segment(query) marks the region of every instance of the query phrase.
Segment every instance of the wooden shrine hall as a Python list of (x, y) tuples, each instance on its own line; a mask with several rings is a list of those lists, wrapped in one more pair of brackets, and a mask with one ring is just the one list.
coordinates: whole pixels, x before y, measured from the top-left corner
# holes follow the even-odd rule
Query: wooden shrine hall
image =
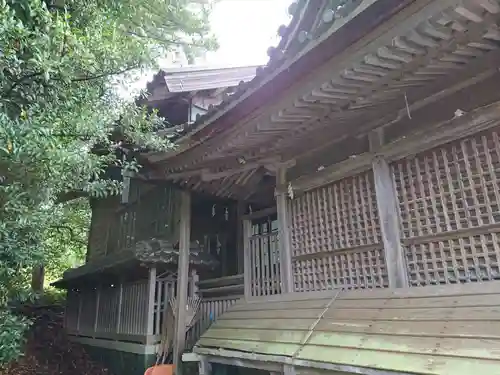
[[(143, 171), (132, 178), (131, 186), (140, 187), (137, 201), (144, 199), (140, 216), (119, 225), (145, 225), (143, 218), (160, 218), (166, 248), (177, 249), (175, 267), (168, 280), (177, 286), (177, 317), (182, 316), (189, 295), (199, 295), (204, 305), (194, 329), (184, 335), (182, 319), (178, 319), (172, 359), (178, 372), (188, 373), (189, 363), (197, 362), (199, 374), (360, 374), (371, 375), (412, 374), (441, 375), (500, 374), (500, 228), (500, 90), (500, 0), (299, 0), (290, 6), (291, 24), (279, 28), (280, 44), (268, 50), (269, 63), (200, 117), (175, 142), (177, 147), (169, 153), (142, 153)], [(147, 261), (144, 257), (162, 246), (150, 245), (138, 261), (150, 281), (149, 293), (141, 294), (145, 304), (153, 305), (164, 289), (158, 289), (156, 276), (168, 269), (164, 260)], [(159, 315), (152, 315), (150, 325), (161, 324)], [(114, 277), (124, 279), (124, 267)]]

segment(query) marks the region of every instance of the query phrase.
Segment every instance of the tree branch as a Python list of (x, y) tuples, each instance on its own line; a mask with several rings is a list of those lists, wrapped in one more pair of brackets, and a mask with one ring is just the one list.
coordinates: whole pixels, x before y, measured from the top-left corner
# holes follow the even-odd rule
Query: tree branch
[(82, 240), (78, 238), (74, 230), (74, 229), (69, 226), (63, 225), (54, 225), (49, 227), (53, 229), (60, 233), (64, 230), (67, 230), (65, 231), (69, 232), (71, 240), (80, 244), (83, 246), (87, 246), (87, 242)]
[(95, 80), (111, 76), (122, 74), (131, 71), (135, 69), (138, 69), (142, 66), (139, 64), (123, 69), (119, 71), (105, 73), (94, 76), (81, 77), (73, 79), (72, 78), (72, 82), (76, 82), (87, 81)]
[(42, 72), (38, 72), (36, 73), (29, 74), (27, 75), (22, 77), (15, 81), (12, 85), (6, 92), (2, 94), (2, 97), (5, 98), (9, 97), (10, 95), (15, 89), (18, 86), (23, 82), (29, 79), (39, 76), (43, 74)]

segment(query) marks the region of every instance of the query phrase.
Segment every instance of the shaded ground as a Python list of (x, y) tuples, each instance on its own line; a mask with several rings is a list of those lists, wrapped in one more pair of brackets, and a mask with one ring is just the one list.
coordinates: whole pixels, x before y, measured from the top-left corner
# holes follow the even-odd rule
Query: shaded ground
[(31, 307), (23, 309), (23, 313), (35, 321), (28, 334), (28, 339), (25, 350), (25, 356), (21, 358), (15, 363), (11, 364), (5, 371), (0, 370), (0, 375), (112, 375), (109, 371), (97, 363), (92, 361), (84, 349), (77, 344), (70, 342), (64, 332), (63, 325), (63, 310), (59, 307)]

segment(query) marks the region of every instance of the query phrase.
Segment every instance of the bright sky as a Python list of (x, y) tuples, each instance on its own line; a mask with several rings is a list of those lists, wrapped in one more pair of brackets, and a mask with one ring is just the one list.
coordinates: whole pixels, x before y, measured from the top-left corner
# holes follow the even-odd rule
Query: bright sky
[(293, 0), (222, 0), (214, 6), (211, 22), (212, 30), (216, 34), (220, 46), (219, 50), (207, 55), (208, 63), (219, 65), (225, 64), (244, 65), (264, 64), (268, 61), (267, 51), (268, 47), (277, 45), (279, 38), (277, 34), (278, 27), (283, 24), (287, 25), (290, 20), (287, 9)]
[[(283, 24), (288, 25), (290, 17), (286, 11), (293, 0), (220, 0), (215, 4), (211, 18), (211, 27), (219, 42), (219, 50), (207, 54), (207, 65), (264, 65), (268, 62), (267, 49), (271, 46), (277, 46), (279, 41), (277, 33), (279, 26)], [(147, 83), (157, 71), (144, 75), (136, 81), (118, 89), (120, 94), (132, 100), (139, 90), (144, 89)]]

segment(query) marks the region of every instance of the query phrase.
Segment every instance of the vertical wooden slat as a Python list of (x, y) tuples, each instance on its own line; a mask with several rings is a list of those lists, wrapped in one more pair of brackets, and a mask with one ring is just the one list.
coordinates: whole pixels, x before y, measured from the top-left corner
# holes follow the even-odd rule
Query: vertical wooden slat
[(177, 307), (175, 338), (173, 352), (174, 367), (177, 375), (181, 374), (182, 371), (179, 367), (182, 352), (185, 345), (185, 329), (186, 311), (189, 268), (190, 235), (191, 217), (191, 197), (189, 192), (183, 191), (181, 193), (180, 226), (179, 258), (178, 263)]
[(386, 160), (377, 156), (373, 162), (373, 169), (375, 184), (376, 198), (381, 226), (382, 238), (384, 246), (388, 273), (389, 283), (390, 286), (400, 288), (408, 285), (403, 249), (401, 245), (400, 233), (399, 216), (397, 209), (397, 197), (395, 192), (391, 170)]
[(245, 299), (248, 300), (252, 295), (252, 275), (251, 252), (251, 221), (244, 219), (243, 222), (243, 229), (244, 251), (244, 291)]
[[(155, 300), (156, 276), (157, 272), (156, 271), (156, 267), (149, 268), (148, 287), (147, 301), (146, 316), (146, 328), (147, 326), (146, 333), (149, 335), (153, 335), (154, 329), (154, 314)], [(138, 307), (141, 308), (140, 304), (138, 304)]]
[(153, 334), (158, 334), (161, 332), (160, 329), (160, 324), (161, 314), (160, 312), (161, 308), (163, 291), (166, 287), (166, 281), (164, 280), (156, 280), (155, 304), (154, 312), (155, 319), (155, 323), (153, 332), (155, 333)]
[(120, 281), (118, 288), (118, 303), (117, 312), (116, 329), (115, 327), (116, 333), (120, 332), (121, 319), (122, 315), (123, 297), (123, 283)]

